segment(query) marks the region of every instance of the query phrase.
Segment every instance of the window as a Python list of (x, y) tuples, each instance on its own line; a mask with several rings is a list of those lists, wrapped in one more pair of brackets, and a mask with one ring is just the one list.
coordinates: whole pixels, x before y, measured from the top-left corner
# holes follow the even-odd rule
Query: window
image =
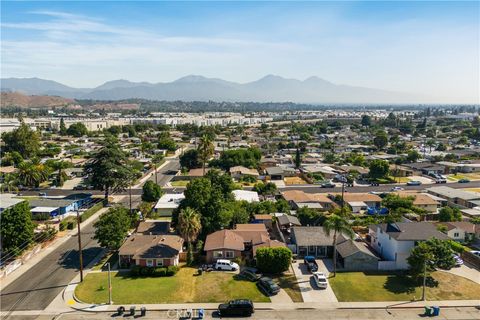
[(216, 258), (222, 258), (223, 256), (223, 251), (213, 251), (213, 257)]
[(163, 259), (157, 259), (157, 261), (156, 265), (159, 266), (163, 266)]
[(147, 259), (146, 262), (146, 266), (149, 267), (153, 267), (153, 260), (151, 259)]
[(234, 252), (232, 251), (226, 251), (225, 253), (225, 257), (228, 258), (233, 258), (234, 256)]
[(455, 232), (454, 235), (455, 238), (458, 238), (459, 236), (459, 232)]

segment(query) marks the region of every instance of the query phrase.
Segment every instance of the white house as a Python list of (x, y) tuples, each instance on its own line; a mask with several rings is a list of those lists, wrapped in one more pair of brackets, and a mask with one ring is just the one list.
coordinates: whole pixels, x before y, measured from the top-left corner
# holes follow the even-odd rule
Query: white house
[(434, 224), (427, 222), (404, 222), (402, 223), (394, 223), (371, 225), (369, 228), (370, 244), (373, 248), (383, 260), (391, 261), (394, 266), (392, 269), (408, 269), (409, 267), (407, 260), (413, 247), (420, 241), (424, 241), (434, 237), (438, 239), (448, 239), (448, 236), (437, 230)]
[(240, 201), (255, 202), (259, 202), (259, 198), (258, 193), (254, 191), (240, 190), (233, 190), (232, 193), (235, 199), (235, 200)]
[(161, 216), (170, 216), (174, 210), (178, 207), (180, 203), (185, 197), (183, 193), (178, 193), (180, 194), (171, 193), (173, 194), (165, 194), (159, 199), (154, 208), (155, 212), (156, 212)]

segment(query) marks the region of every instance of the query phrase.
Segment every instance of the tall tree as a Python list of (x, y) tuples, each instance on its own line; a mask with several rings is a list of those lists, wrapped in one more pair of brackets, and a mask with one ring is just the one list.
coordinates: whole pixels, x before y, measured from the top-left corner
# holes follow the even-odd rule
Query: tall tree
[(127, 164), (128, 164), (127, 157), (115, 138), (109, 137), (103, 142), (103, 146), (93, 156), (90, 162), (85, 165), (85, 173), (88, 175), (90, 182), (94, 188), (101, 190), (105, 192), (105, 198), (108, 202), (108, 197), (111, 191), (122, 191), (126, 189), (131, 182), (131, 174)]
[(40, 184), (48, 179), (50, 172), (50, 168), (47, 166), (39, 162), (38, 159), (35, 158), (30, 161), (25, 161), (19, 164), (18, 169), (17, 175), (19, 183), (25, 186), (30, 187), (39, 187)]
[(388, 139), (387, 134), (383, 131), (381, 130), (377, 132), (376, 135), (373, 140), (373, 144), (380, 150), (381, 150), (386, 147), (388, 143)]
[(84, 124), (80, 122), (76, 123), (74, 123), (70, 125), (66, 132), (68, 133), (66, 134), (76, 137), (81, 137), (88, 134), (88, 130)]
[(163, 192), (160, 186), (154, 182), (150, 180), (143, 185), (142, 190), (142, 201), (150, 202), (154, 202), (158, 201), (163, 194)]
[(57, 186), (63, 186), (65, 180), (66, 180), (67, 176), (64, 170), (70, 167), (71, 167), (71, 163), (61, 160), (47, 160), (46, 165), (52, 169), (52, 170), (57, 172), (56, 183)]
[(297, 145), (295, 159), (295, 165), (296, 169), (299, 169), (301, 165), (301, 154), (300, 150)]
[(101, 246), (110, 250), (115, 250), (119, 249), (128, 233), (132, 223), (132, 219), (127, 209), (123, 207), (115, 207), (102, 214), (99, 219), (94, 224), (95, 230), (94, 239), (98, 240)]
[(363, 115), (361, 121), (361, 125), (367, 127), (371, 126), (371, 117), (368, 115)]
[(29, 243), (33, 242), (34, 232), (34, 224), (31, 219), (32, 213), (31, 215), (30, 207), (27, 201), (20, 202), (12, 207), (8, 208), (1, 213), (0, 233), (3, 253), (6, 254), (16, 256), (26, 249)]
[(336, 214), (332, 214), (323, 224), (323, 228), (326, 234), (329, 236), (333, 230), (333, 276), (337, 275), (336, 274), (337, 247), (337, 242), (338, 234), (342, 234), (347, 236), (353, 240), (354, 233), (350, 225), (346, 219)]
[(63, 116), (60, 121), (59, 133), (63, 136), (67, 134), (67, 130)]
[(9, 193), (18, 191), (18, 178), (16, 174), (12, 173), (8, 173), (4, 175), (2, 180), (3, 180), (0, 185), (0, 191), (3, 192), (7, 192)]
[(40, 139), (39, 134), (28, 127), (22, 120), (19, 128), (16, 129), (10, 132), (6, 132), (2, 134), (2, 139), (5, 145), (3, 151), (8, 152), (17, 151), (23, 158), (27, 158), (34, 157), (39, 152), (40, 144)]
[(205, 134), (201, 137), (198, 147), (198, 150), (201, 161), (202, 161), (203, 175), (205, 175), (205, 172), (206, 164), (208, 160), (214, 153), (214, 146), (212, 141), (209, 135)]
[[(181, 210), (178, 217), (178, 225), (177, 227), (181, 236), (187, 243), (188, 251), (191, 255), (192, 250), (191, 243), (196, 240), (200, 232), (201, 228), (201, 223), (200, 214), (194, 209), (188, 207)], [(192, 261), (187, 261), (188, 265), (192, 263)], [(187, 260), (191, 260), (191, 257)]]

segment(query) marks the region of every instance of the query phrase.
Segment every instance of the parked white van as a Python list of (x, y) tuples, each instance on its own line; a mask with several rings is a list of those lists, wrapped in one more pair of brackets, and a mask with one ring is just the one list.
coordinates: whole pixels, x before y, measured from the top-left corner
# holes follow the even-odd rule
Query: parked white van
[(214, 268), (217, 270), (234, 271), (239, 270), (239, 265), (229, 260), (228, 260), (221, 259), (217, 260)]

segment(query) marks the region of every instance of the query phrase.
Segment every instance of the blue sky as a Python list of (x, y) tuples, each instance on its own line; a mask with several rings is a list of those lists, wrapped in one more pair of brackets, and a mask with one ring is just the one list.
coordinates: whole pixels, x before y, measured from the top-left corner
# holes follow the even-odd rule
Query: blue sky
[(198, 74), (241, 82), (253, 81), (269, 73), (299, 79), (317, 76), (336, 83), (427, 94), (446, 102), (479, 102), (479, 52), (480, 2), (375, 2), (199, 2), (95, 2), (40, 1), (30, 2), (1, 1), (2, 54), (1, 67), (2, 77), (37, 77), (55, 80), (75, 87), (92, 87), (113, 79), (156, 82), (171, 81), (189, 74)]

